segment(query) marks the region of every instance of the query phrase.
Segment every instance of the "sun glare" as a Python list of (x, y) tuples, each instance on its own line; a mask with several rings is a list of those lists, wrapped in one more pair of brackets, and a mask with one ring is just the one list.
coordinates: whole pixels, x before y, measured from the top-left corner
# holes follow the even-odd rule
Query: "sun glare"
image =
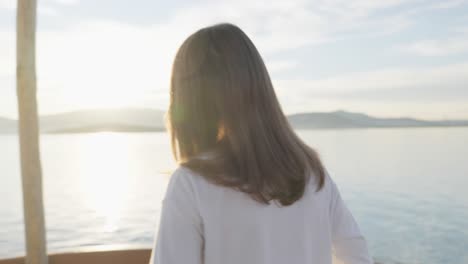
[(116, 144), (118, 140), (118, 135), (110, 133), (98, 133), (89, 136), (80, 149), (83, 153), (79, 155), (83, 166), (80, 173), (83, 176), (80, 182), (80, 188), (82, 192), (83, 201), (89, 209), (95, 211), (98, 216), (102, 218), (103, 229), (108, 232), (115, 231), (121, 218), (128, 199), (127, 195), (130, 183), (130, 169), (128, 159), (128, 151), (122, 148), (123, 144)]

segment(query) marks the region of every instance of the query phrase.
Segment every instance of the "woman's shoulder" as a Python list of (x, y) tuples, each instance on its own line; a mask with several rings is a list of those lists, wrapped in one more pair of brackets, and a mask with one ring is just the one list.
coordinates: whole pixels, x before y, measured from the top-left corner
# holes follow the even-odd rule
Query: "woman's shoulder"
[(193, 195), (193, 173), (189, 169), (182, 166), (178, 166), (172, 173), (170, 177), (168, 185), (166, 191), (166, 199), (176, 198), (183, 196), (189, 196)]
[(196, 173), (190, 169), (184, 166), (178, 166), (172, 173), (170, 177), (168, 188), (169, 189), (174, 187), (175, 186), (184, 187), (182, 186), (192, 185), (196, 179)]
[(188, 184), (192, 185), (195, 184), (199, 184), (200, 180), (204, 178), (197, 172), (196, 172), (189, 168), (182, 165), (179, 165), (173, 172), (171, 176), (170, 183), (177, 184)]
[(337, 195), (338, 191), (337, 187), (332, 177), (329, 173), (327, 169), (325, 172), (323, 184), (321, 188), (318, 187), (320, 186), (318, 177), (312, 177), (309, 181), (307, 195), (312, 197), (314, 199), (319, 199), (319, 200), (331, 202), (334, 198)]
[(332, 178), (329, 173), (327, 169), (326, 168), (324, 172), (323, 185), (320, 184), (321, 180), (319, 177), (314, 174), (310, 177), (308, 182), (309, 188), (315, 189), (317, 192), (322, 193), (330, 192), (334, 188), (335, 184), (334, 180)]
[(334, 194), (338, 191), (337, 188), (336, 184), (332, 177), (331, 178), (330, 174), (328, 170), (325, 170), (325, 175), (323, 188), (322, 188), (325, 193), (330, 196), (333, 197)]
[(166, 197), (175, 196), (192, 196), (190, 197), (196, 196), (200, 188), (203, 188), (203, 185), (206, 184), (204, 179), (196, 172), (184, 166), (178, 166), (173, 172), (170, 178), (169, 183), (167, 188)]

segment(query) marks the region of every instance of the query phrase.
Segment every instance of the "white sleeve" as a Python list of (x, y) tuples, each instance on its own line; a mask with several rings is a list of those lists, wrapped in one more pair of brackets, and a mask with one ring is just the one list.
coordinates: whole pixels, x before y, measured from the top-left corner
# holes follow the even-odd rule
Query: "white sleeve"
[(172, 176), (163, 203), (160, 219), (159, 229), (152, 252), (150, 260), (150, 264), (201, 264), (203, 261), (203, 244), (202, 221), (198, 210), (193, 188), (190, 182), (184, 174), (188, 173), (186, 169), (179, 168)]
[(354, 218), (342, 199), (338, 189), (336, 185), (331, 178), (327, 177), (331, 184), (331, 205), (330, 209), (331, 217), (332, 239), (335, 256), (344, 264), (369, 264), (373, 263), (370, 257), (365, 239), (362, 235)]

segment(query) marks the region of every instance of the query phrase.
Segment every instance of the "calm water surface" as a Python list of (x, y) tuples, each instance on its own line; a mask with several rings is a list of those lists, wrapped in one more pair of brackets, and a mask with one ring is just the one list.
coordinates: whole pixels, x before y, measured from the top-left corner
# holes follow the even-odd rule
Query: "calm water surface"
[[(375, 259), (384, 263), (468, 263), (468, 128), (419, 128), (412, 129), (323, 130), (309, 131), (299, 131), (300, 136), (308, 143), (319, 150), (331, 175), (335, 180), (368, 240), (371, 252)], [(98, 245), (120, 245), (151, 246), (169, 173), (175, 166), (170, 151), (168, 136), (164, 133), (98, 133), (94, 134), (60, 135), (44, 135), (41, 142), (43, 166), (48, 247), (51, 252)], [(16, 136), (0, 135), (0, 258), (24, 254), (24, 235), (17, 140)]]

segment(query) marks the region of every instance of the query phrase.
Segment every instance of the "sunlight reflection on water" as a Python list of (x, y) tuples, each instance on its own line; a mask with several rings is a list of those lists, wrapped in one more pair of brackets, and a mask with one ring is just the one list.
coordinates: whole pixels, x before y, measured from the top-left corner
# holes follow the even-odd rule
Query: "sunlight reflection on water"
[(107, 232), (112, 232), (117, 230), (117, 225), (122, 216), (123, 208), (130, 206), (128, 197), (131, 181), (131, 155), (131, 147), (127, 144), (123, 145), (116, 143), (122, 139), (118, 135), (98, 133), (85, 138), (81, 143), (81, 147), (75, 152), (77, 159), (81, 165), (76, 173), (81, 176), (77, 182), (76, 189), (81, 195), (84, 205), (87, 209), (94, 211), (97, 215), (103, 218), (105, 225), (103, 230)]

